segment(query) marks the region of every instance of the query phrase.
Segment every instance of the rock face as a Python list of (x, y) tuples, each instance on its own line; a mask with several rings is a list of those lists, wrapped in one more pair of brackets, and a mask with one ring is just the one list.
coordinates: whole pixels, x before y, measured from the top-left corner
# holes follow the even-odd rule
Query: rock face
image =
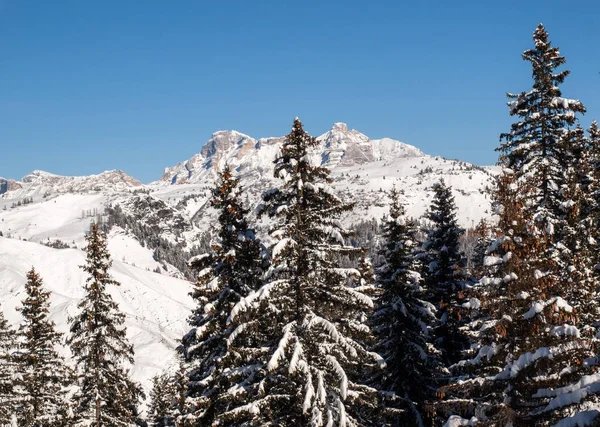
[(1, 195), (10, 191), (13, 191), (22, 188), (22, 186), (19, 182), (15, 181), (16, 180), (1, 178), (0, 176), (0, 195)]
[(171, 167), (165, 169), (161, 180), (173, 184), (183, 184), (198, 181), (199, 176), (203, 176), (209, 173), (213, 173), (223, 167), (225, 162), (237, 164), (244, 156), (248, 155), (259, 148), (258, 141), (247, 135), (234, 131), (216, 131), (203, 147), (200, 153), (193, 156), (188, 160)]
[[(276, 137), (255, 139), (247, 135), (234, 131), (217, 131), (203, 147), (200, 152), (189, 159), (165, 170), (161, 181), (166, 184), (199, 183), (222, 167), (226, 162), (241, 169), (245, 169), (247, 173), (254, 173), (258, 170), (271, 171), (270, 166), (285, 137)], [(395, 140), (386, 138), (373, 140), (356, 130), (349, 130), (345, 123), (335, 123), (329, 131), (317, 138), (320, 144), (314, 153), (315, 159), (323, 165), (332, 168), (339, 166), (350, 166), (368, 163), (391, 157), (418, 157), (424, 155), (419, 149)]]

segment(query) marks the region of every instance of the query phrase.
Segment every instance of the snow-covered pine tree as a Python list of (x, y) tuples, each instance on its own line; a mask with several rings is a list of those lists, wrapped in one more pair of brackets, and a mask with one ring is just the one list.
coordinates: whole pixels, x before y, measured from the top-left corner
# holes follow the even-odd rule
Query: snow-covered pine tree
[(143, 390), (129, 378), (127, 364), (133, 364), (134, 348), (128, 341), (124, 324), (125, 317), (108, 292), (107, 286), (120, 286), (110, 275), (109, 270), (112, 264), (107, 247), (106, 236), (101, 232), (96, 224), (92, 225), (86, 238), (87, 244), (87, 256), (86, 263), (82, 268), (88, 275), (85, 287), (85, 295), (78, 305), (80, 312), (70, 320), (70, 335), (68, 339), (76, 364), (79, 389), (75, 395), (75, 415), (78, 421), (73, 425), (91, 425), (95, 427), (127, 427), (134, 426), (138, 415), (137, 404), (143, 396)]
[(382, 246), (380, 251), (383, 262), (377, 269), (377, 283), (382, 292), (377, 300), (375, 313), (372, 318), (374, 331), (377, 338), (377, 343), (374, 349), (384, 357), (387, 367), (373, 379), (378, 388), (394, 392), (403, 399), (407, 410), (396, 419), (396, 425), (406, 425), (425, 426), (426, 414), (425, 402), (433, 398), (437, 387), (436, 382), (438, 363), (437, 356), (430, 353), (431, 329), (436, 319), (434, 306), (423, 299), (426, 295), (420, 274), (421, 266), (415, 255), (417, 244), (414, 236), (415, 228), (413, 224), (405, 219), (405, 210), (399, 199), (399, 195), (394, 186), (389, 195), (390, 199), (389, 215), (382, 220)]
[(598, 245), (594, 236), (599, 211), (596, 206), (595, 200), (593, 159), (594, 153), (591, 141), (586, 138), (584, 130), (579, 125), (574, 129), (566, 131), (563, 138), (560, 142), (562, 154), (560, 160), (564, 178), (558, 195), (562, 201), (560, 206), (561, 220), (554, 232), (552, 246), (557, 254), (554, 258), (556, 265), (555, 269), (558, 280), (565, 284), (562, 297), (571, 303), (579, 314), (577, 324), (581, 327), (595, 323), (600, 314), (598, 297), (599, 297), (600, 282), (595, 269), (598, 257)]
[(19, 310), (22, 314), (24, 321), (20, 330), (21, 339), (19, 357), (19, 368), (22, 380), (19, 389), (19, 397), (21, 401), (21, 410), (18, 417), (20, 424), (25, 425), (54, 427), (68, 424), (69, 405), (67, 397), (67, 388), (72, 382), (72, 372), (65, 364), (63, 357), (59, 355), (55, 347), (61, 343), (62, 334), (55, 330), (55, 323), (48, 318), (50, 292), (44, 289), (42, 279), (33, 267), (27, 274), (27, 281), (25, 285), (26, 298), (22, 301), (22, 305)]
[[(569, 72), (554, 73), (554, 69), (565, 62), (556, 49), (551, 47), (545, 29), (540, 24), (534, 34), (535, 49), (527, 50), (522, 57), (533, 64), (534, 91), (511, 97), (518, 99), (509, 103), (512, 115), (517, 115), (522, 119), (513, 125), (510, 133), (502, 136), (500, 164), (505, 168), (499, 180), (495, 199), (499, 209), (498, 239), (490, 246), (484, 264), (489, 267), (488, 275), (481, 279), (481, 301), (487, 318), (480, 322), (478, 351), (475, 357), (458, 364), (470, 378), (444, 388), (445, 401), (437, 407), (449, 413), (478, 417), (480, 425), (546, 426), (555, 425), (595, 425), (600, 421), (599, 412), (589, 410), (599, 404), (600, 376), (597, 371), (599, 349), (595, 324), (586, 323), (586, 319), (596, 318), (588, 312), (589, 306), (576, 299), (586, 282), (574, 282), (577, 277), (563, 257), (569, 243), (558, 239), (569, 234), (570, 217), (577, 219), (576, 187), (572, 169), (582, 154), (576, 154), (579, 142), (574, 140), (575, 132), (564, 127), (575, 122), (575, 112), (585, 111), (580, 102), (561, 98), (558, 86)], [(598, 300), (597, 290), (587, 288), (589, 300)]]
[(563, 98), (559, 86), (570, 73), (569, 69), (558, 72), (555, 70), (566, 62), (564, 57), (560, 55), (558, 48), (551, 45), (546, 29), (541, 23), (536, 29), (533, 36), (535, 47), (527, 50), (522, 54), (523, 59), (531, 63), (532, 68), (533, 86), (531, 91), (518, 94), (507, 94), (508, 98), (514, 100), (508, 103), (511, 116), (516, 116), (520, 119), (511, 125), (511, 131), (501, 135), (501, 145), (496, 149), (501, 153), (500, 162), (515, 173), (516, 182), (532, 189), (530, 193), (522, 196), (528, 200), (524, 207), (525, 211), (535, 212), (533, 216), (543, 213), (547, 216), (546, 223), (555, 220), (553, 216), (559, 209), (558, 191), (564, 177), (560, 165), (560, 155), (564, 153), (560, 143), (568, 127), (576, 122), (576, 113), (585, 113), (585, 107), (577, 100)]
[(7, 425), (11, 423), (12, 416), (16, 413), (17, 405), (16, 387), (20, 383), (19, 379), (18, 366), (17, 361), (14, 355), (17, 346), (16, 333), (10, 326), (4, 315), (3, 311), (0, 309), (0, 425)]
[(173, 403), (172, 407), (173, 415), (178, 422), (177, 427), (185, 427), (193, 424), (193, 422), (188, 422), (186, 423), (183, 417), (188, 411), (189, 406), (187, 399), (187, 392), (189, 384), (189, 378), (186, 371), (184, 362), (181, 358), (179, 361), (179, 367), (172, 377)]
[(192, 294), (197, 303), (196, 307), (189, 320), (192, 329), (183, 337), (181, 349), (189, 377), (189, 382), (187, 394), (190, 402), (188, 413), (183, 417), (188, 422), (211, 424), (217, 413), (224, 411), (224, 403), (218, 397), (229, 388), (227, 368), (231, 358), (238, 355), (230, 354), (227, 343), (233, 330), (226, 322), (234, 305), (260, 287), (262, 271), (261, 246), (247, 222), (248, 209), (242, 203), (242, 188), (227, 164), (219, 174), (217, 184), (212, 193), (211, 205), (219, 212), (218, 220), (217, 239), (212, 244), (212, 252), (196, 257), (192, 262), (192, 267), (199, 271), (199, 277)]
[(541, 23), (536, 29), (533, 36), (535, 47), (527, 50), (522, 55), (523, 59), (531, 63), (532, 69), (533, 87), (531, 91), (518, 94), (508, 94), (510, 114), (519, 118), (511, 126), (510, 132), (501, 135), (501, 144), (497, 149), (500, 153), (500, 164), (514, 172), (517, 185), (531, 190), (521, 195), (525, 202), (523, 208), (538, 223), (536, 227), (550, 235), (547, 256), (556, 263), (557, 269), (551, 274), (558, 274), (561, 280), (566, 278), (573, 252), (565, 249), (564, 236), (570, 234), (567, 216), (578, 209), (576, 201), (571, 198), (576, 194), (574, 185), (569, 189), (568, 179), (578, 172), (576, 163), (581, 156), (584, 146), (582, 139), (583, 133), (577, 130), (568, 129), (577, 121), (577, 113), (585, 113), (585, 108), (580, 101), (564, 98), (559, 88), (569, 74), (570, 70), (556, 71), (566, 60), (560, 54), (558, 48), (551, 45), (546, 29)]
[(223, 425), (258, 425), (367, 426), (378, 422), (375, 417), (368, 418), (367, 413), (379, 409), (375, 390), (360, 382), (364, 370), (382, 362), (380, 357), (365, 350), (372, 339), (365, 314), (373, 308), (372, 299), (348, 284), (350, 275), (358, 275), (358, 270), (340, 268), (337, 261), (341, 254), (350, 255), (361, 251), (343, 244), (346, 234), (337, 218), (353, 207), (342, 202), (329, 187), (329, 169), (311, 164), (311, 151), (319, 142), (304, 131), (300, 120), (296, 119), (275, 162), (275, 176), (283, 181), (282, 186), (264, 193), (264, 211), (273, 219), (271, 235), (276, 241), (272, 249), (272, 264), (266, 275), (267, 281), (261, 288), (240, 301), (231, 312), (230, 321), (235, 330), (229, 338), (230, 351), (240, 353), (238, 363), (230, 369), (238, 384), (224, 396), (231, 406), (219, 418)]
[[(586, 179), (584, 180), (583, 191), (585, 195), (585, 201), (581, 209), (583, 220), (581, 225), (582, 229), (587, 230), (587, 236), (592, 238), (588, 242), (591, 247), (597, 247), (600, 242), (600, 129), (597, 122), (593, 121), (587, 131), (588, 135), (586, 139), (587, 146), (584, 164), (586, 175)], [(597, 250), (593, 259), (596, 264), (600, 263), (600, 255)], [(582, 234), (586, 234), (584, 230)]]
[(471, 267), (468, 271), (468, 274), (476, 279), (483, 276), (484, 267), (483, 263), (487, 250), (495, 239), (494, 234), (493, 236), (494, 228), (483, 218), (470, 233), (475, 237), (476, 241), (472, 256)]
[(149, 395), (150, 399), (148, 410), (148, 423), (149, 427), (175, 427), (174, 405), (175, 395), (174, 383), (171, 376), (167, 373), (163, 373), (152, 377), (152, 388)]
[(464, 261), (459, 246), (459, 239), (464, 230), (457, 225), (457, 210), (451, 187), (446, 185), (443, 179), (434, 186), (434, 195), (426, 217), (430, 222), (427, 239), (423, 246), (425, 253), (426, 266), (424, 274), (425, 284), (428, 294), (427, 301), (433, 304), (437, 310), (438, 320), (434, 331), (436, 348), (441, 351), (441, 361), (447, 367), (460, 360), (461, 352), (469, 346), (465, 336), (460, 333), (461, 319), (461, 297), (465, 279)]
[(592, 249), (597, 248), (600, 243), (600, 128), (597, 122), (593, 121), (587, 131), (588, 135), (587, 140), (588, 144), (586, 152), (586, 169), (587, 175), (584, 186), (585, 201), (581, 208), (582, 220), (580, 224), (580, 234), (588, 237), (588, 245), (592, 250), (590, 262), (593, 263), (595, 272), (600, 272), (600, 251)]

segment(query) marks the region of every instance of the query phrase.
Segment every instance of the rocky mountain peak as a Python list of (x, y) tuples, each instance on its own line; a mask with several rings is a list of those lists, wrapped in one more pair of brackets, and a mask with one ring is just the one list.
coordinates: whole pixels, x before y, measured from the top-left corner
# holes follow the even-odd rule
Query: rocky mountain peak
[[(232, 130), (222, 130), (214, 133), (202, 148), (200, 152), (189, 159), (165, 170), (161, 181), (170, 184), (197, 183), (214, 174), (226, 162), (236, 167), (241, 167), (248, 173), (266, 173), (270, 175), (272, 167), (272, 162), (285, 137), (273, 137), (256, 139), (245, 134)], [(350, 129), (346, 123), (336, 121), (331, 129), (317, 138), (321, 145), (315, 150), (315, 158), (320, 159), (321, 164), (333, 168), (339, 166), (349, 166), (368, 163), (384, 158), (405, 157), (416, 157), (425, 155), (415, 147), (390, 139), (372, 140), (367, 136), (354, 129)]]
[(1, 195), (10, 191), (18, 190), (18, 189), (22, 188), (22, 184), (16, 181), (17, 180), (8, 179), (0, 177), (0, 195)]
[(336, 131), (346, 133), (348, 132), (348, 127), (346, 123), (341, 122), (337, 122), (333, 124), (332, 131)]

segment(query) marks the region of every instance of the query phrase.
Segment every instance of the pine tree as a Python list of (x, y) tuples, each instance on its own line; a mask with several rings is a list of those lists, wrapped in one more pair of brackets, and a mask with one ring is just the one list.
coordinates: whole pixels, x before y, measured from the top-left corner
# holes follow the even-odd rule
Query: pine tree
[(76, 363), (79, 389), (75, 396), (75, 414), (81, 425), (127, 427), (135, 425), (138, 400), (144, 396), (141, 388), (129, 378), (126, 364), (132, 364), (134, 352), (126, 337), (125, 318), (108, 292), (107, 286), (120, 286), (108, 273), (112, 263), (107, 247), (106, 238), (97, 225), (93, 224), (87, 237), (87, 255), (86, 264), (81, 268), (89, 275), (86, 281), (85, 295), (78, 305), (80, 312), (71, 320), (69, 343)]
[(377, 269), (377, 281), (382, 292), (377, 301), (376, 310), (373, 316), (373, 328), (378, 340), (375, 350), (382, 354), (388, 368), (374, 379), (379, 389), (392, 391), (405, 400), (407, 411), (396, 420), (397, 425), (407, 425), (424, 426), (426, 417), (425, 402), (433, 398), (437, 387), (434, 381), (438, 362), (435, 355), (430, 353), (431, 328), (435, 321), (435, 307), (423, 299), (426, 295), (420, 274), (421, 266), (416, 257), (417, 243), (415, 237), (415, 226), (404, 218), (405, 210), (399, 199), (399, 193), (393, 188), (389, 196), (391, 201), (388, 216), (383, 219), (382, 232), (383, 241), (381, 252), (383, 263)]
[(554, 270), (557, 280), (568, 286), (563, 286), (562, 297), (570, 302), (579, 314), (577, 321), (579, 328), (596, 322), (600, 313), (598, 301), (600, 282), (595, 271), (598, 257), (598, 246), (594, 236), (599, 212), (595, 203), (593, 147), (591, 141), (586, 138), (583, 129), (578, 126), (574, 129), (566, 132), (562, 141), (563, 151), (561, 162), (564, 178), (559, 194), (561, 200), (560, 211), (560, 226), (556, 227), (552, 236), (552, 248), (556, 254), (552, 259), (556, 263)]
[(448, 367), (460, 359), (461, 353), (468, 345), (466, 337), (461, 334), (459, 330), (463, 322), (461, 318), (462, 290), (464, 286), (465, 276), (463, 257), (459, 249), (459, 239), (463, 232), (457, 223), (457, 210), (451, 188), (442, 180), (434, 186), (435, 193), (426, 217), (431, 223), (424, 247), (427, 266), (424, 274), (425, 278), (425, 286), (429, 294), (427, 300), (434, 305), (438, 313), (438, 321), (434, 331), (436, 347), (440, 350), (443, 364)]
[(569, 74), (570, 70), (556, 71), (566, 61), (557, 48), (552, 46), (544, 26), (540, 24), (536, 29), (533, 36), (535, 47), (524, 52), (522, 58), (532, 64), (533, 89), (519, 94), (508, 94), (510, 114), (519, 118), (511, 127), (510, 132), (501, 135), (501, 144), (498, 148), (502, 165), (514, 172), (516, 185), (530, 190), (518, 196), (524, 200), (523, 210), (539, 224), (535, 226), (549, 235), (548, 243), (545, 256), (553, 260), (557, 268), (550, 274), (557, 275), (557, 280), (566, 280), (574, 251), (565, 250), (565, 243), (574, 234), (569, 224), (569, 215), (578, 209), (576, 185), (574, 174), (579, 172), (577, 163), (584, 151), (583, 132), (579, 129), (569, 129), (577, 120), (577, 113), (585, 113), (585, 108), (580, 101), (563, 98), (559, 86)]
[(19, 382), (18, 364), (14, 353), (17, 347), (16, 335), (15, 331), (11, 328), (4, 316), (4, 314), (0, 309), (0, 425), (11, 424), (11, 419), (17, 409), (17, 386)]
[(597, 122), (593, 121), (587, 131), (588, 135), (586, 139), (587, 145), (581, 165), (582, 173), (582, 191), (584, 195), (584, 199), (580, 209), (581, 217), (579, 228), (580, 239), (586, 246), (587, 251), (586, 255), (590, 257), (588, 265), (594, 265), (594, 270), (598, 271), (598, 265), (600, 262), (600, 255), (598, 250), (596, 250), (600, 241), (600, 129)]
[(150, 403), (148, 409), (148, 415), (149, 427), (175, 427), (174, 403), (175, 397), (175, 388), (172, 378), (166, 373), (152, 377), (152, 388), (150, 392)]
[(228, 317), (235, 304), (255, 290), (259, 288), (262, 271), (261, 247), (246, 219), (249, 210), (243, 206), (241, 198), (243, 191), (239, 186), (239, 180), (234, 177), (228, 165), (220, 172), (217, 185), (212, 194), (211, 205), (219, 211), (218, 221), (217, 240), (212, 243), (212, 251), (195, 258), (192, 263), (193, 267), (200, 271), (192, 296), (197, 302), (197, 306), (189, 320), (192, 329), (183, 337), (181, 350), (184, 356), (189, 377), (189, 382), (187, 394), (191, 402), (191, 407), (184, 418), (189, 422), (202, 423), (209, 425), (219, 411), (223, 411), (223, 404), (217, 397), (231, 386), (228, 382), (226, 370), (231, 356), (227, 344), (233, 330), (227, 322)]
[(186, 421), (185, 416), (189, 411), (190, 406), (187, 398), (187, 394), (189, 383), (189, 378), (187, 374), (183, 360), (180, 357), (179, 362), (179, 368), (172, 377), (173, 403), (172, 407), (173, 415), (176, 420), (177, 427), (182, 427), (192, 425), (194, 424), (192, 420)]
[(66, 387), (70, 385), (72, 373), (56, 350), (55, 346), (60, 344), (62, 335), (55, 330), (55, 323), (48, 319), (50, 292), (44, 290), (42, 279), (33, 267), (27, 274), (27, 281), (25, 285), (26, 298), (22, 302), (21, 312), (24, 320), (20, 333), (22, 341), (19, 357), (19, 365), (22, 378), (19, 396), (24, 407), (19, 416), (21, 424), (25, 425), (46, 426), (56, 426), (67, 425), (68, 404)]
[(555, 70), (566, 62), (564, 57), (560, 56), (558, 48), (552, 46), (544, 27), (541, 23), (536, 29), (533, 36), (535, 48), (526, 50), (522, 55), (523, 59), (531, 63), (532, 68), (533, 86), (531, 91), (518, 94), (507, 94), (508, 98), (514, 100), (508, 103), (511, 116), (516, 116), (520, 119), (511, 125), (511, 131), (501, 135), (502, 143), (497, 150), (501, 153), (500, 162), (506, 167), (514, 171), (516, 182), (532, 190), (528, 193), (521, 196), (528, 200), (523, 209), (535, 216), (540, 214), (547, 216), (546, 221), (556, 220), (553, 216), (558, 210), (559, 203), (558, 192), (564, 177), (560, 165), (563, 148), (560, 143), (568, 126), (576, 122), (576, 113), (585, 113), (585, 107), (577, 100), (563, 98), (559, 86), (570, 73), (569, 69), (558, 72)]
[[(440, 391), (446, 400), (437, 407), (444, 412), (477, 417), (483, 425), (543, 426), (576, 424), (575, 417), (582, 423), (595, 426), (600, 419), (597, 411), (588, 411), (599, 402), (600, 378), (597, 373), (598, 340), (596, 336), (596, 316), (590, 309), (597, 305), (597, 287), (586, 279), (587, 262), (577, 263), (583, 247), (576, 233), (585, 196), (577, 165), (587, 157), (581, 129), (566, 129), (575, 122), (575, 113), (585, 111), (580, 102), (561, 98), (558, 84), (562, 83), (569, 71), (555, 73), (554, 69), (565, 62), (551, 46), (545, 29), (540, 25), (534, 33), (535, 48), (525, 52), (523, 58), (533, 64), (534, 89), (510, 103), (511, 113), (521, 118), (502, 139), (500, 163), (504, 168), (495, 197), (499, 216), (497, 239), (490, 247), (484, 262), (489, 271), (481, 280), (480, 296), (484, 315), (476, 329), (479, 339), (476, 356), (458, 363), (465, 374), (464, 380), (445, 387)], [(593, 302), (591, 306), (580, 299), (586, 298)]]
[(358, 270), (341, 268), (336, 260), (339, 255), (358, 254), (359, 250), (344, 245), (344, 237), (348, 234), (340, 227), (339, 216), (353, 208), (336, 197), (327, 184), (330, 180), (328, 169), (310, 164), (310, 152), (319, 143), (303, 130), (301, 122), (296, 118), (291, 132), (285, 139), (280, 154), (275, 161), (275, 177), (283, 180), (282, 186), (264, 193), (264, 211), (273, 219), (271, 236), (276, 240), (271, 252), (272, 264), (266, 275), (266, 284), (240, 301), (231, 311), (230, 322), (235, 328), (229, 340), (230, 351), (239, 355), (230, 371), (237, 383), (224, 397), (230, 405), (227, 412), (220, 415), (219, 421), (225, 425), (314, 425), (370, 425), (375, 419), (366, 417), (368, 413), (377, 409), (376, 391), (360, 382), (365, 370), (381, 362), (381, 358), (367, 351), (366, 347), (372, 340), (365, 316), (373, 307), (372, 299), (348, 284), (350, 276), (358, 275)]

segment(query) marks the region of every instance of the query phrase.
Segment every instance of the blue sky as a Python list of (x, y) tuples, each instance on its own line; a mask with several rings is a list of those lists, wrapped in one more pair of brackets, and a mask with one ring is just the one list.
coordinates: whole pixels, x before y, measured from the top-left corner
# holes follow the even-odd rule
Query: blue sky
[(286, 135), (295, 116), (300, 116), (309, 132), (316, 135), (326, 132), (335, 121), (342, 121), (373, 138), (390, 137), (415, 145), (430, 154), (466, 160), (478, 164), (495, 164), (498, 135), (512, 123), (505, 105), (505, 92), (527, 90), (531, 87), (530, 68), (519, 55), (532, 45), (531, 36), (538, 22), (545, 23), (554, 45), (559, 46), (572, 73), (562, 88), (564, 96), (580, 99), (589, 108), (581, 123), (587, 127), (592, 119), (600, 119), (600, 30), (600, 4), (596, 1), (411, 1), (252, 1), (58, 0), (0, 0), (0, 176), (19, 178), (36, 168), (64, 175), (90, 174), (119, 168), (145, 182), (160, 178), (163, 169), (196, 154), (214, 131), (232, 128), (255, 137)]

